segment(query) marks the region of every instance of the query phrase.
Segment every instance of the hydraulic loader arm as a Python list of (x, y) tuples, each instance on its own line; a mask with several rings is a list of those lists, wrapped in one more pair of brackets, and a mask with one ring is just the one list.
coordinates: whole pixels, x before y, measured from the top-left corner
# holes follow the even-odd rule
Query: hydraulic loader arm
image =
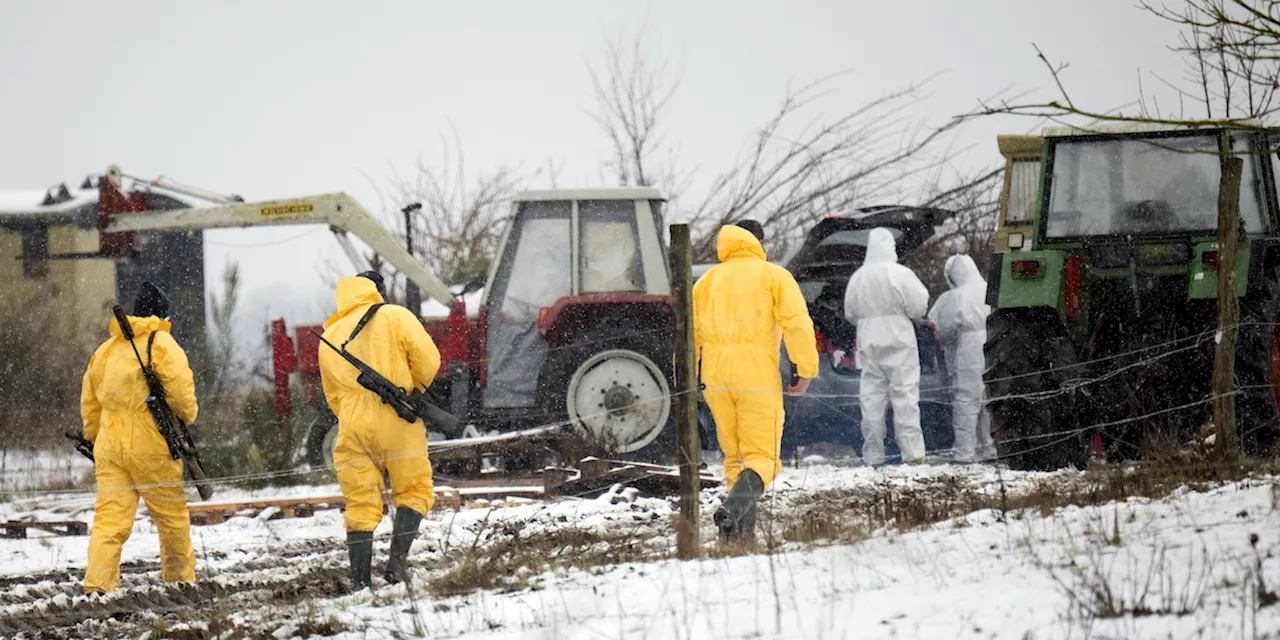
[(410, 255), (406, 249), (355, 199), (343, 192), (288, 199), (257, 202), (231, 202), (205, 207), (113, 215), (106, 219), (101, 230), (105, 234), (124, 232), (146, 232), (267, 226), (322, 224), (350, 233), (364, 242), (375, 252), (416, 285), (425, 294), (446, 305), (453, 299), (453, 294), (438, 277)]

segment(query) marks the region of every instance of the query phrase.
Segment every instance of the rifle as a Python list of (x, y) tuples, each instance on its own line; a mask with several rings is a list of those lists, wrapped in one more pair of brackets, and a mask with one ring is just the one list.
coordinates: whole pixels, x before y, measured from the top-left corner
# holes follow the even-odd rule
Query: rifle
[[(207, 500), (212, 497), (214, 491), (203, 470), (200, 458), (187, 426), (173, 414), (172, 410), (165, 399), (165, 391), (150, 362), (144, 364), (134, 341), (134, 334), (122, 308), (116, 304), (112, 310), (122, 334), (132, 347), (145, 379), (148, 389), (148, 395), (145, 401), (148, 409), (156, 423), (159, 431), (164, 438), (170, 454), (175, 461), (181, 459), (188, 474), (194, 482), (201, 498)], [(148, 350), (150, 360), (150, 342)]]
[(90, 441), (83, 437), (82, 432), (73, 429), (69, 429), (64, 432), (64, 436), (72, 441), (76, 451), (80, 453), (92, 461), (95, 461), (94, 454), (94, 444)]
[(310, 331), (325, 345), (337, 353), (360, 372), (357, 378), (357, 383), (378, 396), (383, 403), (389, 405), (401, 419), (412, 424), (421, 418), (426, 425), (434, 427), (451, 439), (458, 439), (462, 434), (462, 425), (458, 418), (440, 408), (431, 401), (429, 391), (424, 389), (417, 389), (407, 392), (390, 381), (366, 364), (345, 350), (332, 344), (316, 331)]

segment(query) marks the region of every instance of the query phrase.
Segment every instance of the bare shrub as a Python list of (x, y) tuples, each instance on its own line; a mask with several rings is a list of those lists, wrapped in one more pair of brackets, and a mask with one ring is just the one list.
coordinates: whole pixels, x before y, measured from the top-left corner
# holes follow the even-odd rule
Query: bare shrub
[(832, 213), (863, 204), (928, 204), (931, 189), (939, 206), (972, 188), (989, 191), (990, 174), (973, 181), (948, 175), (949, 139), (961, 120), (932, 124), (903, 116), (922, 102), (928, 81), (911, 84), (850, 107), (824, 108), (842, 73), (787, 88), (773, 114), (745, 138), (743, 148), (723, 165), (728, 167), (704, 180), (706, 186), (694, 194), (695, 172), (680, 167), (678, 149), (665, 145), (664, 130), (681, 80), (665, 56), (647, 46), (642, 32), (629, 39), (615, 38), (608, 42), (599, 67), (589, 67), (595, 92), (595, 117), (611, 144), (608, 166), (622, 186), (660, 186), (672, 199), (666, 219), (693, 225), (695, 261), (714, 262), (716, 234), (720, 227), (744, 218), (758, 219), (768, 230), (766, 245), (771, 254), (782, 255), (816, 222)]
[[(74, 317), (56, 311), (66, 306), (56, 288), (53, 292), (16, 300), (4, 300), (7, 318), (0, 326), (0, 440), (5, 448), (21, 449), (55, 447), (65, 443), (62, 434), (65, 428), (80, 424), (79, 402), (81, 377), (97, 344), (91, 337), (68, 341), (49, 338), (53, 336), (75, 336)], [(104, 316), (99, 342), (106, 338), (106, 320)]]

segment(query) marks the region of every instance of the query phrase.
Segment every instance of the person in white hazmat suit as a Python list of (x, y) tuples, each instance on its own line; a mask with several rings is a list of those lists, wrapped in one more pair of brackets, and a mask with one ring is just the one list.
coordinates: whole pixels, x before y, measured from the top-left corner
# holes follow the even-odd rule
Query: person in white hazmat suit
[(991, 309), (985, 302), (987, 286), (972, 258), (967, 255), (953, 255), (945, 262), (944, 275), (951, 289), (939, 296), (929, 314), (929, 319), (936, 325), (948, 367), (951, 387), (954, 437), (954, 461), (965, 463), (995, 459), (996, 454), (990, 431), (990, 417), (984, 406), (984, 392), (983, 373), (985, 368), (984, 347), (986, 336), (986, 319)]
[(929, 291), (910, 269), (899, 264), (893, 235), (885, 228), (874, 228), (869, 235), (864, 263), (851, 276), (845, 293), (844, 306), (846, 318), (856, 325), (857, 354), (861, 372), (859, 400), (862, 414), (861, 429), (864, 440), (862, 456), (864, 464), (875, 466), (883, 465), (887, 405), (893, 403), (895, 436), (905, 464), (919, 462), (926, 453), (920, 424), (919, 397), (920, 366), (915, 321), (923, 321), (928, 308)]

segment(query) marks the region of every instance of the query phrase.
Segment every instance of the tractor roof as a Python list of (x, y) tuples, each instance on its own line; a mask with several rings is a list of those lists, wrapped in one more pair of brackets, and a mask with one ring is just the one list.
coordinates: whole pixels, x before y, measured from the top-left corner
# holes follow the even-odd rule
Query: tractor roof
[(1222, 123), (1207, 124), (1203, 126), (1194, 126), (1187, 124), (1175, 124), (1132, 122), (1123, 122), (1099, 124), (1082, 126), (1063, 126), (1047, 127), (1042, 130), (1043, 137), (1083, 136), (1092, 135), (1111, 135), (1153, 133), (1173, 131), (1190, 131), (1199, 129), (1210, 130), (1238, 127), (1248, 129), (1264, 128), (1266, 125), (1260, 121), (1252, 119), (1234, 121), (1230, 124)]
[(512, 200), (516, 202), (541, 201), (598, 200), (652, 200), (667, 201), (666, 197), (660, 190), (649, 187), (608, 187), (610, 188), (533, 190), (519, 192), (513, 195)]

